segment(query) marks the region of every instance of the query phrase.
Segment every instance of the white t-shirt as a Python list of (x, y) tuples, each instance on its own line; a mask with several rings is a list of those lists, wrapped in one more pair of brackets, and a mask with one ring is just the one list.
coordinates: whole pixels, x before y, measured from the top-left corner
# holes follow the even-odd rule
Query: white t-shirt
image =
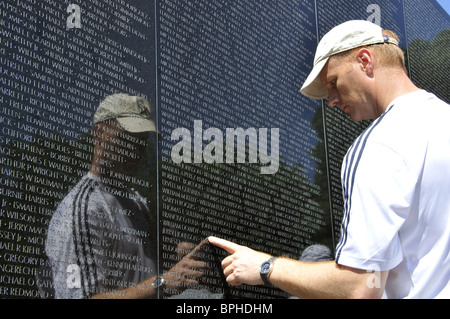
[(342, 265), (364, 270), (390, 270), (385, 289), (386, 298), (450, 298), (450, 260), (449, 256), (450, 238), (450, 106), (433, 95), (425, 91), (416, 91), (395, 99), (384, 113), (367, 128), (354, 142), (343, 161), (341, 176), (344, 196), (344, 213), (341, 230), (341, 237), (336, 249), (336, 262)]

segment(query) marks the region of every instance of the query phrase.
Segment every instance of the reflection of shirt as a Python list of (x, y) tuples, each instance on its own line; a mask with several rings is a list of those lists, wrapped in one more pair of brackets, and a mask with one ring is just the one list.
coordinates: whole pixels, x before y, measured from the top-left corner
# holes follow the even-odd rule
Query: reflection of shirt
[(448, 122), (450, 118), (450, 106), (425, 91), (417, 91), (397, 98), (391, 105), (354, 143), (349, 150), (343, 162), (342, 181), (345, 203), (341, 234), (341, 238), (336, 250), (336, 260), (340, 264), (355, 268), (369, 270), (389, 270), (386, 286), (386, 296), (390, 298), (419, 298), (450, 297), (450, 261), (449, 257), (450, 237), (450, 127)]
[(97, 293), (117, 291), (138, 283), (156, 274), (153, 251), (152, 247), (156, 241), (156, 234), (151, 233), (148, 219), (149, 211), (144, 199), (136, 191), (128, 189), (111, 189), (98, 178), (89, 172), (70, 192), (58, 207), (52, 218), (47, 235), (46, 249), (52, 268), (55, 290), (55, 298), (85, 298)]

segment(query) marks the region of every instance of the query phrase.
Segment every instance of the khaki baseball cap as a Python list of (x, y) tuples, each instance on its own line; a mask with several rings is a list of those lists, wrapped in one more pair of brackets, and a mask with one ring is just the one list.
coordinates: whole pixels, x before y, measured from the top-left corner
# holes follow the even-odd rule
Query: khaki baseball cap
[(106, 97), (100, 104), (94, 116), (94, 124), (112, 119), (116, 119), (122, 127), (124, 129), (129, 132), (134, 133), (156, 131), (156, 127), (152, 117), (149, 101), (139, 96), (133, 96), (122, 93), (118, 93)]
[(395, 39), (383, 36), (381, 27), (368, 21), (360, 20), (352, 20), (343, 23), (335, 27), (325, 34), (318, 44), (314, 60), (313, 68), (303, 85), (300, 91), (305, 96), (315, 99), (323, 99), (328, 97), (328, 90), (320, 81), (319, 75), (329, 58), (333, 55), (359, 47), (369, 45), (388, 42), (397, 45), (399, 44)]

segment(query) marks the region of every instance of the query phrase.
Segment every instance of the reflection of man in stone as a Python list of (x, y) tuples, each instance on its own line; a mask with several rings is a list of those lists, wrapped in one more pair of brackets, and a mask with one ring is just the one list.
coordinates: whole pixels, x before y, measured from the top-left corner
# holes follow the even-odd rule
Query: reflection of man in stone
[(266, 281), (300, 298), (363, 297), (418, 298), (450, 297), (450, 265), (449, 260), (450, 238), (450, 132), (450, 106), (433, 95), (417, 88), (408, 77), (404, 65), (404, 57), (394, 34), (366, 21), (350, 21), (336, 27), (324, 36), (317, 48), (314, 66), (301, 91), (305, 95), (317, 99), (328, 98), (329, 106), (337, 106), (355, 120), (375, 119), (372, 123), (351, 146), (343, 162), (342, 181), (344, 196), (344, 212), (340, 241), (337, 246), (334, 261), (311, 263), (284, 258), (278, 258), (214, 237), (209, 241), (232, 253), (221, 262), (229, 284), (261, 284)]
[(194, 278), (202, 274), (193, 268), (203, 267), (203, 263), (191, 259), (189, 255), (180, 261), (178, 265), (162, 276), (156, 276), (156, 232), (151, 230), (155, 226), (146, 200), (132, 186), (136, 169), (151, 135), (156, 139), (155, 127), (148, 102), (139, 97), (122, 94), (116, 94), (108, 97), (101, 103), (94, 117), (93, 137), (95, 145), (91, 169), (61, 202), (53, 216), (49, 227), (46, 245), (46, 251), (51, 263), (56, 298), (153, 298), (157, 297), (157, 289), (164, 283), (171, 289), (198, 283)]

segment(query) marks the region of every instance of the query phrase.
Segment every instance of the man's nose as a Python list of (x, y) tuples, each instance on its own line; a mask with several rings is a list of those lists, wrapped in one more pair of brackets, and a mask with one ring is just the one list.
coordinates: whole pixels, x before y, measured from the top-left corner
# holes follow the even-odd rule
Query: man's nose
[(339, 99), (337, 95), (332, 95), (330, 94), (328, 98), (328, 105), (332, 107), (334, 106), (338, 106), (339, 104)]

